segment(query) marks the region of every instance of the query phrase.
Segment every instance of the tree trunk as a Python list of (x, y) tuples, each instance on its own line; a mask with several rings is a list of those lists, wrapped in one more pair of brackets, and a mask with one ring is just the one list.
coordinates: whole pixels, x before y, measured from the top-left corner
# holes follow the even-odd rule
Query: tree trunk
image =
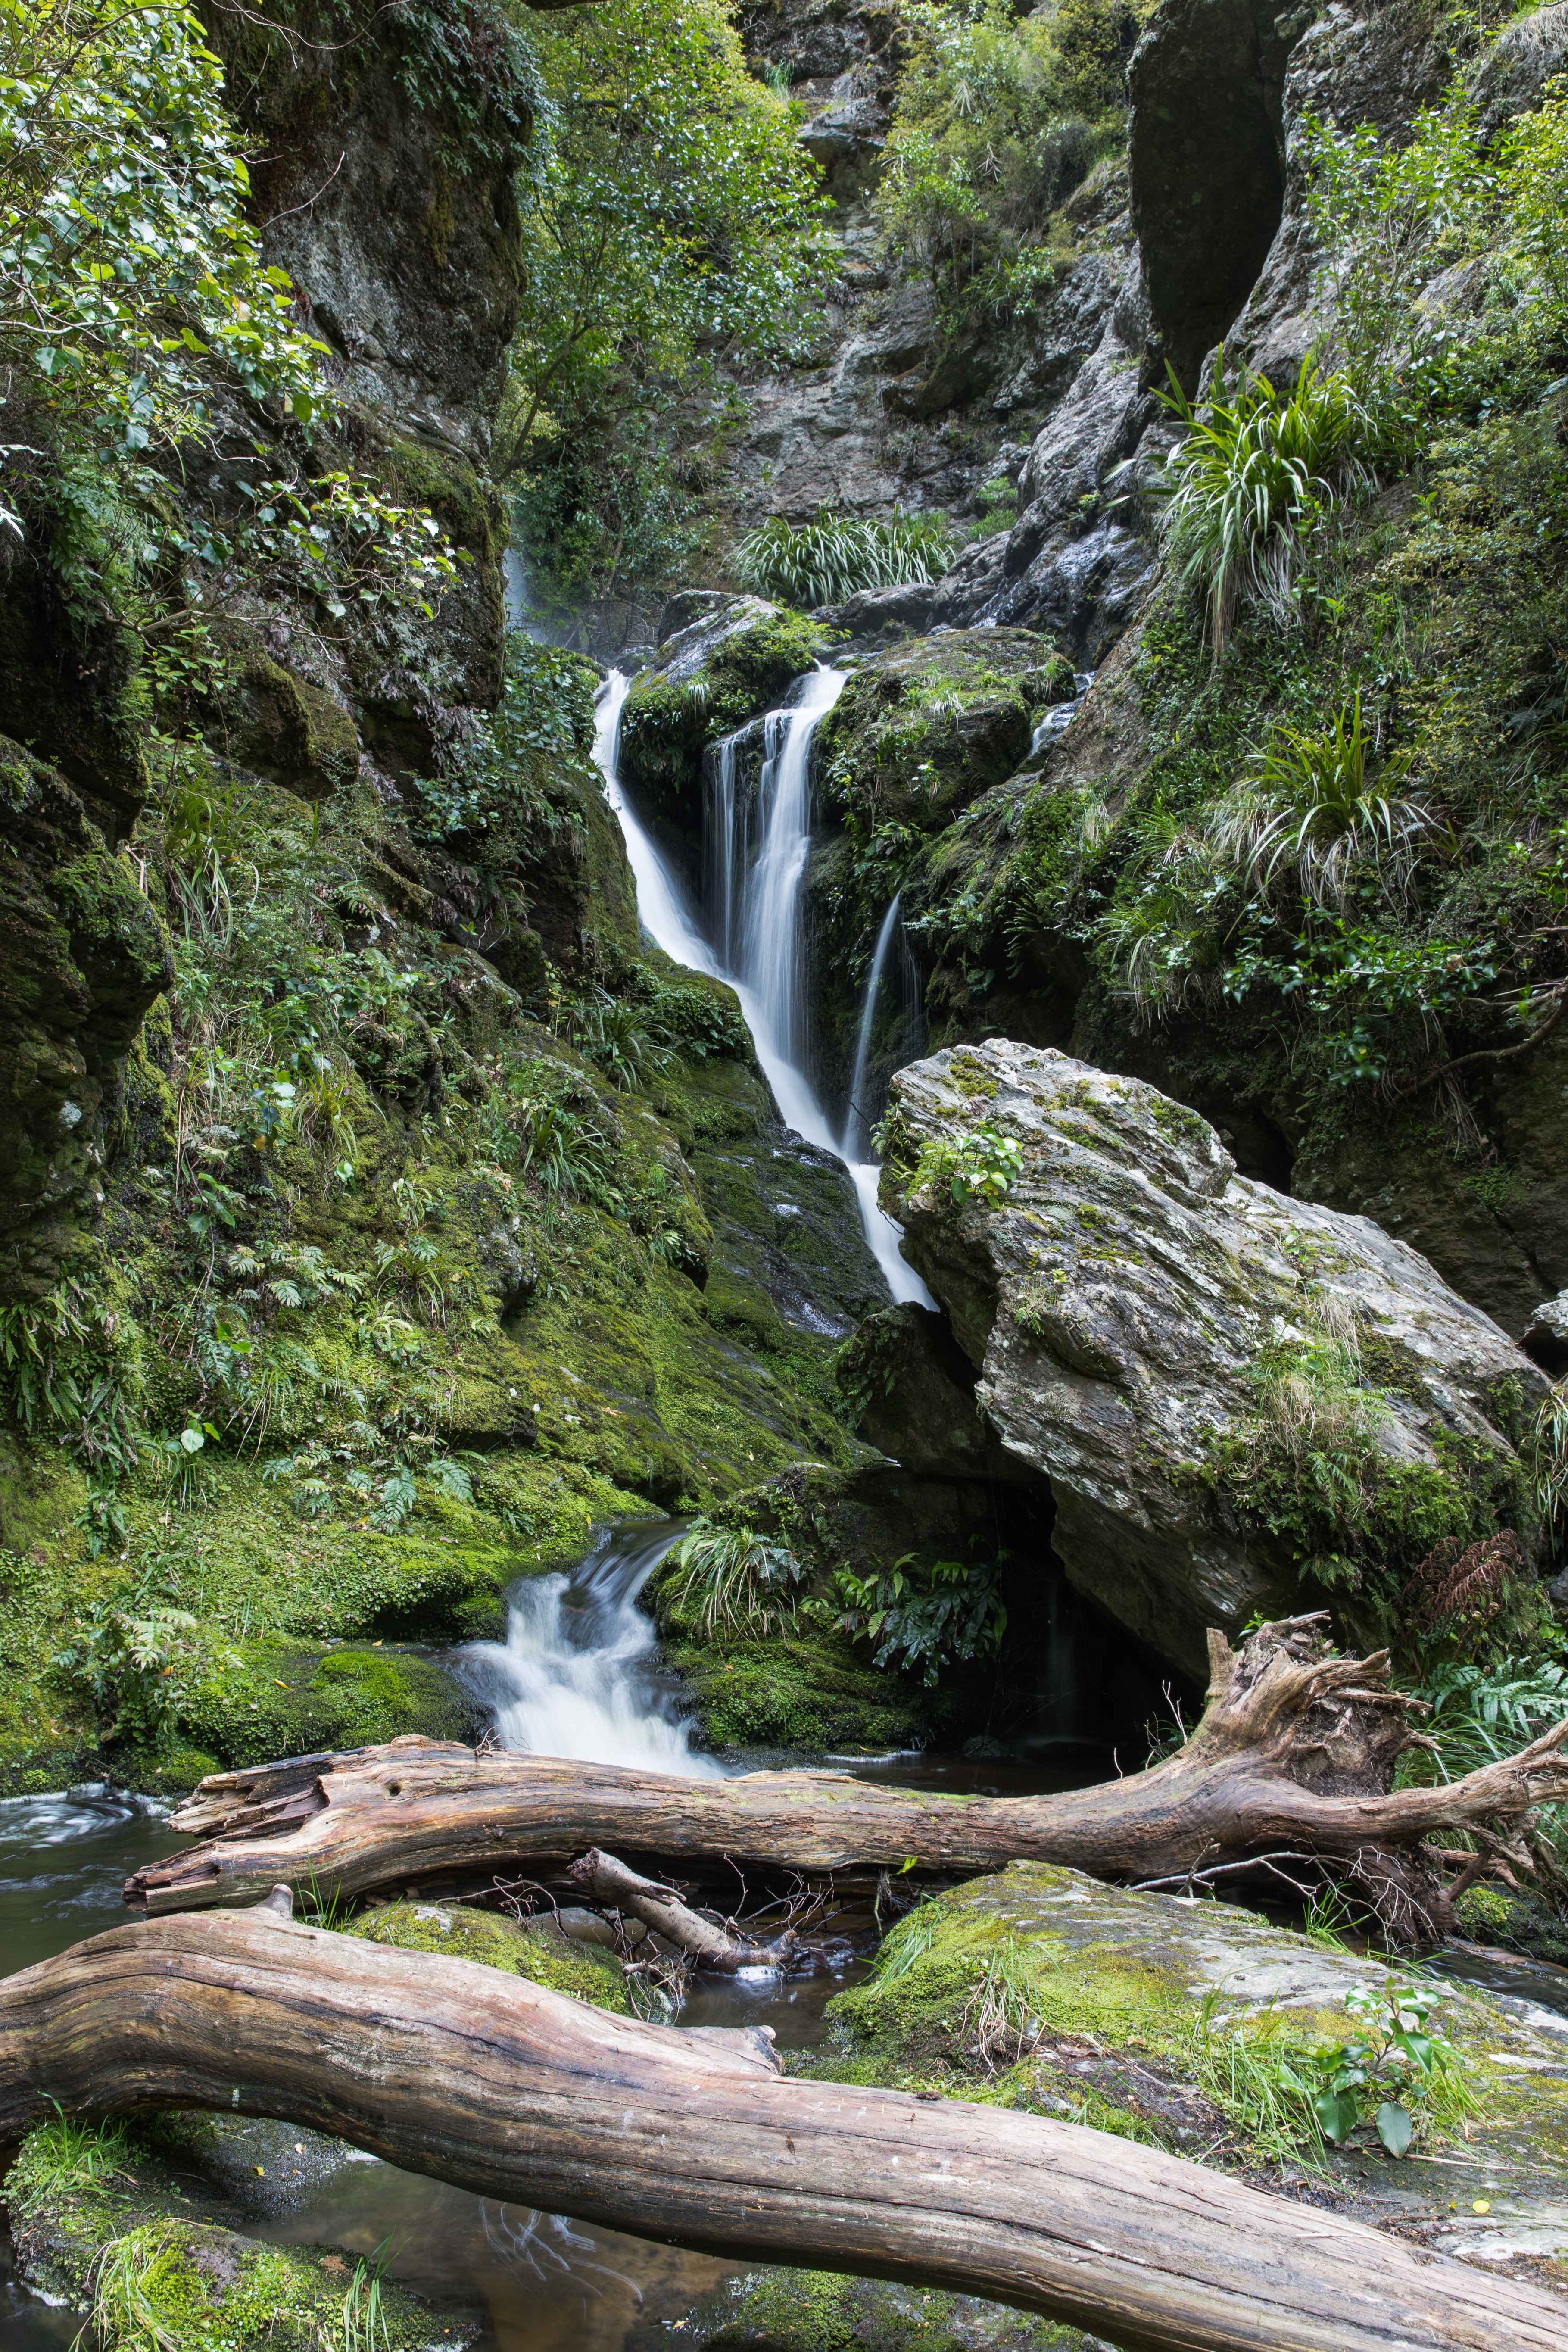
[(129, 1880), (126, 1901), (151, 1915), (253, 1901), (277, 1881), (352, 1895), (447, 1873), (558, 1868), (596, 1843), (659, 1869), (729, 1862), (818, 1874), (869, 1865), (961, 1875), (996, 1869), (1014, 1858), (1050, 1861), (1132, 1883), (1214, 1878), (1261, 1855), (1311, 1857), (1371, 1896), (1393, 1934), (1413, 1939), (1453, 1926), (1437, 1856), (1421, 1852), (1424, 1838), (1486, 1828), (1517, 1830), (1534, 1806), (1568, 1796), (1567, 1722), (1521, 1753), (1451, 1784), (1389, 1792), (1396, 1758), (1412, 1741), (1409, 1698), (1390, 1690), (1387, 1654), (1363, 1661), (1330, 1655), (1313, 1618), (1262, 1629), (1237, 1654), (1212, 1633), (1210, 1701), (1195, 1734), (1177, 1754), (1147, 1772), (1046, 1798), (964, 1800), (880, 1788), (838, 1773), (757, 1773), (729, 1780), (690, 1780), (406, 1738), (380, 1748), (210, 1777), (174, 1819), (174, 1827), (208, 1832), (210, 1840)]
[(761, 2048), (624, 2020), (471, 1962), (402, 1952), (293, 1922), (283, 1893), (247, 1913), (130, 1924), (0, 1982), (0, 2142), (63, 2110), (132, 2114), (179, 2106), (279, 2117), (338, 2137), (395, 2164), (489, 2196), (722, 2256), (834, 2268), (990, 2296), (1110, 2336), (1129, 2352), (1568, 2352), (1568, 2305), (1549, 2295), (1109, 2134), (967, 2103), (779, 2078)]

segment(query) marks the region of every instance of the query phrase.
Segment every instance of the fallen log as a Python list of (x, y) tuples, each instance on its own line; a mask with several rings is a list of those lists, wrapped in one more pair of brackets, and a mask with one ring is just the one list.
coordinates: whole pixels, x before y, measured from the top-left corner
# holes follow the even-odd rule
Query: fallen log
[(1393, 1790), (1397, 1757), (1419, 1737), (1408, 1721), (1415, 1703), (1390, 1687), (1387, 1653), (1363, 1661), (1332, 1654), (1314, 1617), (1262, 1628), (1237, 1653), (1211, 1633), (1212, 1682), (1202, 1723), (1180, 1751), (1150, 1770), (1047, 1798), (963, 1799), (883, 1788), (835, 1773), (757, 1773), (727, 1780), (694, 1780), (418, 1740), (209, 1778), (173, 1823), (214, 1833), (192, 1850), (139, 1871), (126, 1885), (127, 1903), (152, 1915), (253, 1901), (276, 1881), (353, 1895), (454, 1872), (556, 1867), (596, 1843), (658, 1868), (729, 1862), (819, 1874), (865, 1865), (960, 1875), (991, 1871), (1016, 1858), (1051, 1861), (1134, 1884), (1220, 1877), (1252, 1856), (1311, 1856), (1372, 1899), (1393, 1934), (1411, 1941), (1454, 1926), (1440, 1864), (1421, 1842), (1463, 1831), (1517, 1830), (1537, 1805), (1568, 1796), (1567, 1722), (1520, 1752), (1450, 1784)]
[(408, 1953), (294, 1922), (284, 1890), (246, 1913), (131, 1923), (0, 1982), (0, 2142), (55, 2115), (194, 2108), (284, 2118), (472, 2191), (721, 2256), (857, 2272), (990, 2297), (1110, 2336), (1129, 2352), (1568, 2352), (1568, 2303), (1116, 2136), (989, 2106), (780, 2077), (761, 2041), (699, 2036), (622, 2019), (471, 1962)]

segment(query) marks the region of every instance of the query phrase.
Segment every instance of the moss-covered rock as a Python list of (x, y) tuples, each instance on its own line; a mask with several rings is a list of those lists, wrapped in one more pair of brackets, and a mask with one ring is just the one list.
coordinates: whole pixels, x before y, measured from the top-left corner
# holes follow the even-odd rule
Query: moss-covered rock
[[(681, 2341), (707, 2352), (1111, 2352), (1102, 2340), (1033, 2315), (966, 2296), (817, 2271), (753, 2270), (709, 2292), (678, 2322)], [(652, 2352), (667, 2341), (668, 2322), (633, 2328), (625, 2352)]]
[(549, 1913), (520, 1924), (500, 1915), (451, 1904), (402, 1902), (369, 1910), (352, 1924), (347, 1932), (369, 1941), (405, 1950), (436, 1953), (492, 1967), (621, 2014), (634, 2013), (619, 1961), (608, 1948), (564, 1935)]
[(0, 1089), (7, 1108), (0, 1128), (0, 1236), (4, 1236), (11, 1295), (37, 1299), (52, 1286), (76, 1245), (68, 1219), (91, 1204), (120, 1082), (121, 1066), (150, 1006), (174, 977), (168, 930), (140, 886), (136, 866), (124, 851), (113, 849), (67, 777), (8, 739), (0, 738), (0, 803), (7, 851), (0, 881)]
[[(319, 2352), (323, 2341), (343, 2341), (346, 2299), (353, 2294), (361, 2325), (368, 2317), (370, 2266), (346, 2249), (266, 2245), (232, 2225), (247, 2218), (242, 2199), (263, 2210), (268, 2173), (287, 2167), (297, 2179), (313, 2179), (342, 2159), (337, 2148), (292, 2128), (193, 2116), (163, 2118), (133, 2126), (55, 2122), (27, 2136), (5, 2179), (5, 2199), (20, 2274), (36, 2293), (98, 2319), (99, 2338), (111, 2352), (154, 2341), (163, 2352)], [(437, 2312), (393, 2280), (379, 2284), (377, 2342), (388, 2352), (424, 2352), (434, 2340), (460, 2349), (479, 2333), (477, 2315)]]
[(701, 769), (704, 749), (782, 701), (790, 682), (813, 667), (829, 644), (819, 626), (752, 595), (721, 601), (673, 635), (660, 649), (658, 660), (636, 677), (620, 715), (620, 772), (649, 828), (679, 868), (694, 877), (702, 835)]
[[(1197, 1114), (1136, 1080), (1109, 1076), (1058, 1053), (994, 1041), (917, 1063), (895, 1079), (882, 1196), (905, 1223), (907, 1252), (949, 1314), (954, 1337), (978, 1375), (976, 1395), (1007, 1451), (1050, 1479), (1056, 1514), (1051, 1542), (1072, 1580), (1168, 1658), (1201, 1673), (1208, 1626), (1237, 1630), (1254, 1609), (1288, 1616), (1303, 1586), (1328, 1599), (1367, 1647), (1388, 1633), (1407, 1576), (1439, 1540), (1516, 1527), (1527, 1558), (1540, 1555), (1544, 1530), (1518, 1447), (1546, 1380), (1501, 1331), (1450, 1291), (1426, 1262), (1366, 1223), (1293, 1201), (1237, 1175), (1233, 1157)], [(1331, 1496), (1311, 1465), (1331, 1453), (1337, 1465)]]
[(874, 1976), (829, 2004), (836, 2042), (822, 2053), (791, 2053), (790, 2071), (980, 2100), (1066, 2117), (1232, 2166), (1287, 2189), (1309, 2177), (1323, 2200), (1414, 2234), (1425, 2244), (1488, 2260), (1568, 2252), (1568, 2023), (1560, 2012), (1443, 1978), (1435, 2021), (1450, 2042), (1407, 2159), (1390, 2160), (1367, 2121), (1338, 2149), (1324, 2142), (1305, 2088), (1316, 2082), (1315, 2053), (1366, 2039), (1368, 2017), (1345, 2006), (1358, 1985), (1375, 2001), (1401, 1980), (1398, 1969), (1326, 1937), (1293, 1934), (1226, 1903), (1130, 1892), (1049, 1864), (1020, 1864), (921, 1906), (884, 1943)]
[(268, 654), (258, 631), (245, 624), (230, 623), (219, 633), (226, 658), (226, 675), (216, 695), (210, 739), (224, 757), (266, 776), (307, 801), (320, 801), (352, 783), (359, 768), (360, 740), (353, 718), (330, 693), (285, 669)]

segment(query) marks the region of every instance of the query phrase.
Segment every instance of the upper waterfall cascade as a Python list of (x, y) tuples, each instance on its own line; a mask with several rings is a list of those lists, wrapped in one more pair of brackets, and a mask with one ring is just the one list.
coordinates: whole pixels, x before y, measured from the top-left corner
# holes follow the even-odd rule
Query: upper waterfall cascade
[[(718, 747), (718, 791), (716, 923), (722, 958), (700, 929), (697, 912), (626, 800), (618, 774), (618, 723), (630, 680), (613, 670), (601, 692), (593, 755), (626, 840), (643, 929), (673, 961), (727, 982), (735, 991), (759, 1060), (786, 1124), (810, 1143), (845, 1160), (857, 1192), (866, 1235), (895, 1299), (935, 1306), (924, 1284), (900, 1255), (901, 1229), (877, 1205), (878, 1165), (851, 1156), (858, 1129), (852, 1103), (843, 1136), (836, 1135), (804, 1068), (807, 1021), (801, 947), (801, 895), (810, 843), (810, 754), (812, 733), (837, 699), (846, 674), (822, 667), (801, 681), (798, 701), (763, 719), (763, 764), (753, 817), (742, 818), (736, 788), (735, 738)], [(868, 1003), (879, 977), (874, 966)]]

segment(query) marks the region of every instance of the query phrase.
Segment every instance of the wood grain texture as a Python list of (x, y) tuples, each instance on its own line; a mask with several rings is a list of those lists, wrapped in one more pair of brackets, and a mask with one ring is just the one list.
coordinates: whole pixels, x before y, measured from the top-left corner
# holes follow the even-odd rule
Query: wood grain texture
[(619, 2019), (473, 1963), (379, 1948), (260, 1909), (127, 1925), (0, 1983), (0, 2141), (56, 2113), (192, 2107), (286, 2118), (472, 2191), (719, 2255), (857, 2272), (989, 2296), (1108, 2335), (1138, 2352), (1568, 2352), (1568, 2303), (1111, 2135), (965, 2103), (780, 2078), (760, 2050)]
[(1151, 1880), (1283, 1850), (1331, 1858), (1368, 1885), (1393, 1891), (1414, 1933), (1452, 1929), (1451, 1907), (1436, 1864), (1417, 1852), (1423, 1840), (1480, 1825), (1515, 1826), (1535, 1804), (1568, 1796), (1567, 1723), (1520, 1753), (1449, 1785), (1391, 1790), (1395, 1763), (1411, 1738), (1408, 1698), (1390, 1688), (1387, 1654), (1362, 1661), (1330, 1654), (1312, 1618), (1263, 1629), (1237, 1654), (1213, 1634), (1209, 1706), (1191, 1740), (1156, 1769), (1074, 1791), (1034, 1798), (964, 1799), (879, 1787), (839, 1773), (756, 1773), (728, 1780), (691, 1780), (408, 1738), (379, 1748), (212, 1777), (174, 1817), (174, 1826), (207, 1832), (205, 1843), (133, 1875), (126, 1900), (150, 1915), (254, 1901), (277, 1881), (355, 1895), (456, 1871), (487, 1874), (557, 1864), (595, 1844), (655, 1868), (724, 1861), (821, 1874), (870, 1865), (961, 1874), (991, 1871), (1016, 1858), (1058, 1863), (1111, 1879)]

